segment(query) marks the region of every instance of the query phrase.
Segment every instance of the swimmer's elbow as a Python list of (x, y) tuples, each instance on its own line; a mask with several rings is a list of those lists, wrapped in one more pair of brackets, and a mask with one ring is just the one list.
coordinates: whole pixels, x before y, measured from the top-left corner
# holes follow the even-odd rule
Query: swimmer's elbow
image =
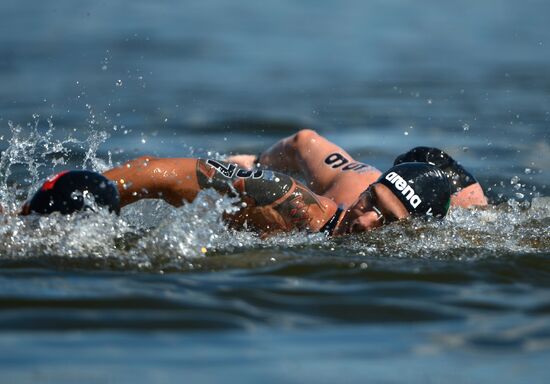
[(309, 129), (303, 129), (299, 131), (293, 136), (293, 141), (296, 143), (306, 142), (310, 142), (311, 140), (316, 138), (320, 136), (319, 135), (315, 130)]
[(314, 141), (320, 136), (315, 130), (309, 129), (302, 129), (292, 136), (290, 137), (289, 144), (291, 145), (292, 149), (295, 153), (306, 148), (311, 145), (312, 141)]

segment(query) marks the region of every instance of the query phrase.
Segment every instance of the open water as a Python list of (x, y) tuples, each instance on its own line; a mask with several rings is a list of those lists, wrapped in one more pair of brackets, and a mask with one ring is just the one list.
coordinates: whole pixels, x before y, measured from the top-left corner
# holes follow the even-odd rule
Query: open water
[[(0, 215), (0, 374), (2, 383), (290, 382), (461, 383), (547, 383), (550, 379), (550, 201), (548, 195), (550, 160), (550, 4), (544, 1), (327, 1), (136, 1), (54, 2), (2, 0), (0, 12), (0, 202), (7, 214)], [(385, 170), (396, 155), (418, 144), (444, 147), (478, 177), (493, 205), (485, 209), (455, 209), (443, 223), (406, 221), (360, 236), (328, 240), (319, 235), (292, 234), (261, 240), (250, 233), (229, 231), (220, 217), (233, 203), (210, 192), (178, 210), (159, 202), (140, 203), (125, 209), (119, 218), (106, 214), (20, 218), (12, 214), (46, 176), (66, 168), (104, 169), (138, 155), (222, 157), (230, 153), (257, 153), (278, 139), (304, 127), (314, 128), (362, 160)]]

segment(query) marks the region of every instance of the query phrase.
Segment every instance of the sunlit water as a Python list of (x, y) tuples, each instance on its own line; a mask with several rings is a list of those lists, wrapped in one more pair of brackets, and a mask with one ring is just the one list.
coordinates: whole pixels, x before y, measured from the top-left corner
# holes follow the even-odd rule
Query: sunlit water
[[(150, 2), (80, 5), (61, 1), (58, 9), (37, 1), (27, 10), (11, 0), (0, 4), (0, 16), (7, 16), (0, 27), (0, 203), (5, 211), (0, 217), (0, 369), (3, 382), (219, 382), (451, 382), (546, 383), (550, 346), (550, 201), (548, 197), (550, 98), (548, 6), (542, 2), (500, 7), (468, 1), (454, 5), (432, 1), (414, 2), (255, 2), (242, 0), (230, 5), (215, 1), (157, 6)], [(209, 190), (178, 210), (160, 201), (141, 202), (123, 209), (122, 215), (80, 213), (72, 216), (20, 217), (15, 213), (46, 177), (67, 167), (101, 171), (137, 155), (218, 157), (234, 152), (258, 153), (277, 139), (305, 126), (316, 128), (363, 161), (386, 169), (396, 155), (418, 144), (444, 147), (478, 177), (493, 204), (485, 209), (454, 209), (444, 221), (407, 220), (360, 236), (327, 239), (318, 234), (292, 233), (261, 240), (252, 232), (229, 230), (221, 216), (236, 203)]]

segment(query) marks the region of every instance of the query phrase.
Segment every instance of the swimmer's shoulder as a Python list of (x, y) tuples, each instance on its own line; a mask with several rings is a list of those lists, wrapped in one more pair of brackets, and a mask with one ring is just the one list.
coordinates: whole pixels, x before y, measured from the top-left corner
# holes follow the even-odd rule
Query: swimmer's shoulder
[(360, 194), (368, 188), (371, 184), (375, 183), (381, 174), (379, 170), (371, 166), (367, 171), (359, 173), (355, 173), (343, 171), (335, 177), (329, 188), (322, 195), (331, 199), (336, 203), (348, 206), (356, 201)]
[(484, 206), (488, 205), (488, 201), (480, 184), (476, 182), (458, 191), (451, 196), (451, 206), (456, 206), (466, 208), (476, 206)]

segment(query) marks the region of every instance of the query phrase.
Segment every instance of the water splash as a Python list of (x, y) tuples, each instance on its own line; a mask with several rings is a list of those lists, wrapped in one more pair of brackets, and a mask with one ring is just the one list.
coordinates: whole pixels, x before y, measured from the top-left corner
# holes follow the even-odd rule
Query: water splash
[(388, 257), (404, 257), (466, 261), (482, 258), (525, 253), (547, 253), (550, 245), (547, 229), (550, 218), (550, 203), (546, 198), (536, 202), (530, 209), (507, 206), (473, 210), (455, 209), (446, 221), (411, 220), (393, 224), (366, 234), (328, 240), (321, 234), (291, 233), (262, 240), (252, 232), (231, 230), (223, 220), (223, 214), (236, 210), (234, 198), (222, 197), (212, 190), (202, 191), (193, 203), (177, 208), (160, 201), (144, 201), (124, 209), (121, 217), (99, 210), (98, 214), (80, 213), (69, 216), (57, 215), (27, 217), (3, 216), (0, 226), (1, 254), (3, 260), (19, 260), (44, 258), (79, 267), (87, 266), (158, 271), (182, 271), (215, 264), (207, 259), (224, 257), (223, 268), (239, 267), (265, 264), (266, 260), (259, 259), (252, 263), (245, 263), (237, 257), (232, 259), (231, 254), (257, 254), (265, 249), (270, 250), (268, 258), (273, 259), (274, 252), (283, 256), (288, 251), (301, 253), (301, 258), (325, 256), (355, 259), (367, 256)]
[[(147, 255), (152, 264), (164, 268), (180, 267), (183, 265), (193, 269), (192, 261), (197, 258), (201, 258), (220, 250), (230, 251), (236, 247), (253, 242), (257, 238), (253, 233), (239, 232), (229, 229), (223, 218), (224, 214), (233, 212), (237, 209), (235, 205), (236, 199), (227, 197), (223, 197), (213, 190), (206, 190), (199, 194), (193, 203), (187, 204), (180, 208), (169, 207), (165, 203), (165, 214), (162, 220), (154, 227), (149, 228), (146, 233), (138, 242), (133, 252)], [(131, 211), (126, 213), (125, 217), (134, 216), (136, 207), (131, 207)]]
[(105, 170), (112, 165), (110, 158), (107, 162), (97, 157), (97, 151), (99, 147), (108, 137), (107, 133), (100, 131), (92, 131), (88, 137), (81, 139), (71, 136), (60, 139), (55, 138), (55, 128), (51, 119), (47, 119), (47, 129), (41, 129), (39, 115), (34, 115), (34, 123), (29, 123), (25, 129), (11, 121), (7, 123), (11, 133), (7, 148), (1, 152), (0, 165), (0, 204), (6, 212), (17, 212), (21, 204), (20, 200), (28, 198), (46, 177), (56, 172), (56, 167), (68, 165), (77, 151), (86, 151), (81, 168), (99, 171)]
[[(267, 250), (268, 260), (283, 259), (297, 250), (301, 257), (325, 256), (355, 259), (374, 256), (387, 257), (408, 257), (434, 259), (468, 260), (512, 254), (537, 253), (548, 253), (550, 242), (547, 228), (550, 221), (550, 199), (542, 197), (533, 199), (531, 203), (511, 200), (498, 206), (468, 210), (455, 208), (444, 221), (410, 220), (393, 224), (363, 235), (329, 239), (320, 234), (291, 233), (264, 239), (249, 231), (236, 231), (230, 228), (223, 219), (224, 215), (237, 209), (235, 199), (220, 196), (215, 191), (203, 191), (194, 202), (179, 208), (175, 208), (161, 201), (142, 201), (125, 208), (120, 217), (98, 209), (98, 213), (83, 212), (68, 216), (57, 215), (21, 217), (14, 214), (21, 204), (46, 175), (53, 173), (59, 165), (75, 164), (75, 157), (82, 157), (77, 163), (81, 168), (101, 171), (111, 166), (110, 158), (106, 161), (96, 156), (100, 146), (109, 136), (105, 133), (93, 129), (87, 138), (79, 139), (70, 136), (55, 140), (53, 124), (48, 120), (48, 128), (42, 133), (36, 121), (25, 129), (10, 123), (11, 136), (0, 160), (0, 202), (8, 214), (0, 215), (0, 262), (25, 262), (34, 260), (79, 267), (131, 269), (144, 269), (154, 271), (186, 270), (212, 264), (206, 260), (223, 260), (223, 268), (243, 265), (242, 257), (251, 258)], [(266, 260), (261, 260), (256, 264), (248, 262), (247, 266), (260, 265)]]
[[(20, 217), (16, 214), (24, 201), (32, 194), (46, 176), (56, 172), (57, 166), (75, 163), (75, 157), (82, 156), (81, 168), (102, 172), (112, 166), (110, 155), (107, 162), (96, 155), (100, 146), (109, 136), (103, 131), (91, 130), (88, 137), (81, 139), (70, 136), (55, 140), (55, 128), (49, 119), (47, 129), (40, 129), (39, 118), (35, 115), (35, 121), (25, 128), (9, 122), (11, 134), (7, 148), (1, 153), (0, 166), (0, 204), (6, 213), (0, 216), (0, 260), (22, 260), (35, 258), (75, 260), (79, 259), (98, 260), (114, 259), (119, 264), (142, 268), (164, 268), (192, 266), (191, 260), (222, 249), (229, 250), (228, 244), (243, 246), (258, 238), (251, 233), (230, 231), (223, 221), (223, 214), (235, 210), (233, 198), (223, 198), (213, 191), (202, 193), (193, 203), (177, 209), (162, 202), (142, 202), (123, 210), (120, 218), (96, 207), (97, 213), (83, 212), (68, 216), (58, 215)], [(148, 205), (155, 205), (154, 214), (146, 217), (143, 210)]]
[(440, 221), (436, 220), (412, 219), (390, 225), (370, 233), (359, 235), (352, 240), (340, 239), (336, 240), (339, 246), (360, 255), (378, 255), (386, 257), (409, 257), (454, 260), (471, 260), (488, 257), (499, 257), (503, 255), (531, 253), (547, 253), (550, 249), (550, 237), (547, 226), (550, 222), (550, 197), (534, 198), (530, 206), (524, 202), (520, 203), (513, 200), (499, 205), (473, 209), (453, 208), (445, 220)]
[(117, 240), (121, 239), (129, 230), (128, 226), (120, 219), (104, 210), (96, 208), (96, 212), (82, 212), (71, 215), (52, 214), (45, 216), (32, 215), (27, 217), (4, 215), (0, 225), (0, 237), (2, 241), (1, 258), (21, 260), (28, 258), (50, 257), (77, 258), (106, 258), (118, 255), (117, 248)]

